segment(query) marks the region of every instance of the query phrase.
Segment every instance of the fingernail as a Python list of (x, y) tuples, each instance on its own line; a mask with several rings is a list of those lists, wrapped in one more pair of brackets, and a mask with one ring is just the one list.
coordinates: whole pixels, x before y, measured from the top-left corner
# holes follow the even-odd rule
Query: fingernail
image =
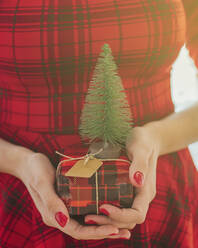
[(110, 236), (114, 236), (119, 234), (117, 233), (114, 233), (110, 234)]
[(68, 219), (62, 212), (58, 212), (55, 214), (55, 218), (58, 223), (61, 227), (64, 227), (66, 224)]
[(96, 222), (92, 220), (85, 221), (86, 224), (91, 224), (96, 225), (97, 223)]
[(136, 182), (138, 185), (142, 185), (143, 183), (144, 177), (142, 173), (138, 171), (134, 174), (134, 178)]
[(100, 208), (99, 211), (105, 215), (109, 216), (110, 215), (108, 211), (105, 209), (104, 208)]

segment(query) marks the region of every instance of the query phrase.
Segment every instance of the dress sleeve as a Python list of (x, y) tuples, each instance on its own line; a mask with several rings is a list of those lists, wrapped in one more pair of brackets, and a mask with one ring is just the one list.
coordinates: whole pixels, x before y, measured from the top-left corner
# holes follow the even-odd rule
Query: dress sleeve
[(183, 0), (183, 3), (186, 15), (186, 45), (189, 51), (190, 55), (193, 59), (198, 69), (198, 0)]

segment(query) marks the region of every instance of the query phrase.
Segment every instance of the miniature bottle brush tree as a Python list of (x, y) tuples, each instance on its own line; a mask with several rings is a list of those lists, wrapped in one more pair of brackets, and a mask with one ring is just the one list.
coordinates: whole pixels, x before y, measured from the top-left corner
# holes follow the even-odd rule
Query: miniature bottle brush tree
[(110, 46), (108, 44), (104, 44), (94, 70), (93, 77), (90, 83), (85, 100), (84, 108), (83, 108), (80, 121), (79, 132), (83, 140), (87, 140), (91, 143), (90, 150), (91, 153), (97, 152), (101, 147), (103, 150), (99, 155), (104, 158), (112, 158), (119, 157), (119, 151), (124, 147), (127, 135), (132, 127), (132, 117), (129, 106), (121, 79), (118, 74), (116, 64), (114, 60)]

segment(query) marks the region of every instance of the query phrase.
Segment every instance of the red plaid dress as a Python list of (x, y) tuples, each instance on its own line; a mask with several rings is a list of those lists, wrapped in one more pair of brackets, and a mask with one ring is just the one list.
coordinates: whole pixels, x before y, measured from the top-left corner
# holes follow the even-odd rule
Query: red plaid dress
[[(13, 143), (22, 145), (36, 151), (42, 152), (49, 156), (52, 162), (57, 165), (59, 158), (55, 156), (54, 150), (66, 149), (72, 144), (78, 144), (79, 140), (78, 132), (79, 118), (87, 88), (92, 75), (94, 66), (102, 45), (107, 42), (111, 47), (119, 69), (134, 119), (135, 126), (167, 116), (174, 111), (170, 90), (170, 75), (171, 67), (185, 41), (198, 66), (198, 0), (146, 0), (0, 0), (0, 136)], [(198, 175), (187, 148), (174, 153), (162, 156), (158, 159), (157, 178), (157, 194), (150, 206), (145, 223), (135, 226), (130, 240), (77, 241), (53, 228), (46, 226), (42, 221), (41, 217), (23, 183), (14, 177), (1, 173), (0, 178), (1, 195), (0, 200), (0, 248), (39, 248), (110, 247), (115, 248), (130, 247), (173, 248), (177, 247), (194, 248), (198, 247), (198, 203), (196, 199), (198, 194)]]

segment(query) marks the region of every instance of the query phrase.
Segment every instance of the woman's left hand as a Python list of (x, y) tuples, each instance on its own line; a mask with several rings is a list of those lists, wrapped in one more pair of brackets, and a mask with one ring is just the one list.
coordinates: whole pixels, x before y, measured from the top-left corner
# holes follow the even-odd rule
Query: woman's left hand
[[(135, 195), (133, 203), (131, 208), (123, 209), (118, 208), (114, 206), (108, 204), (104, 204), (100, 206), (100, 212), (106, 215), (87, 215), (85, 218), (85, 222), (93, 221), (99, 225), (110, 224), (114, 225), (120, 229), (126, 229), (130, 230), (134, 228), (138, 224), (143, 223), (146, 217), (149, 205), (154, 198), (156, 194), (156, 171), (157, 161), (159, 154), (159, 143), (154, 131), (146, 126), (141, 127), (135, 127), (132, 132), (127, 139), (127, 143), (126, 147), (129, 159), (132, 161), (129, 171), (129, 177), (133, 186), (135, 190)], [(128, 233), (130, 238), (130, 232)], [(113, 237), (116, 238), (116, 235)]]

